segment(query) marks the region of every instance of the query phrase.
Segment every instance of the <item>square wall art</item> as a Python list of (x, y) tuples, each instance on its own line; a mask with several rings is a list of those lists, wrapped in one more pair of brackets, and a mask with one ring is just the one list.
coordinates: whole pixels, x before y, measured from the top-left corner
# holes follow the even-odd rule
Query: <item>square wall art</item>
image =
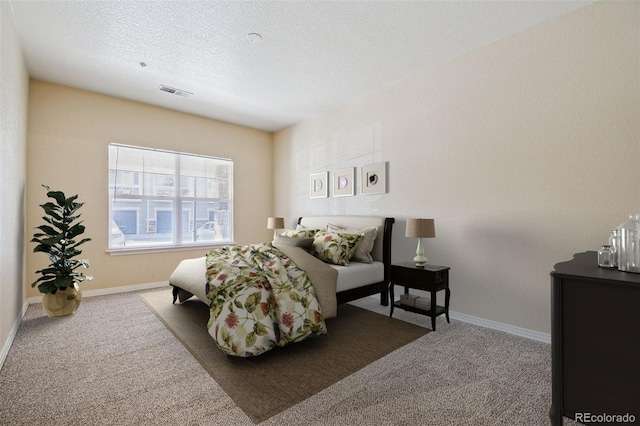
[(348, 168), (334, 171), (333, 174), (333, 197), (346, 196), (354, 196), (354, 178), (355, 174), (353, 166), (352, 168)]
[(310, 198), (324, 198), (328, 197), (328, 172), (319, 172), (321, 173), (310, 174)]
[(362, 194), (381, 194), (386, 193), (386, 162), (381, 162), (368, 165), (362, 167), (362, 174), (361, 178), (362, 186), (361, 190)]

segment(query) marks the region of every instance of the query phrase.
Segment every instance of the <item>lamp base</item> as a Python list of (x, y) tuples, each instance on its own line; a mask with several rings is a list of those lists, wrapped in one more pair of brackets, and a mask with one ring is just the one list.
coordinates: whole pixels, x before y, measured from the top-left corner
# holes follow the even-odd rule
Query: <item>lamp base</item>
[(421, 238), (418, 238), (418, 243), (416, 252), (416, 256), (412, 259), (416, 264), (417, 267), (424, 267), (428, 259), (424, 256), (424, 252)]
[(415, 263), (417, 267), (422, 268), (426, 265), (427, 261), (426, 257), (422, 256), (417, 256), (413, 258), (413, 260)]

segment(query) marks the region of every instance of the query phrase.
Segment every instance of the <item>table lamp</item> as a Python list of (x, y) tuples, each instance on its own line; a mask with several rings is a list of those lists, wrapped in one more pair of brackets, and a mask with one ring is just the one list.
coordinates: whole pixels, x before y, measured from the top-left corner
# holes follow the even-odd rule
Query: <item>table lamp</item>
[(424, 255), (424, 250), (422, 244), (422, 238), (435, 238), (435, 228), (434, 219), (420, 219), (407, 219), (405, 236), (411, 238), (418, 238), (418, 242), (417, 246), (416, 255), (413, 259), (417, 267), (424, 267), (428, 259)]
[(274, 240), (277, 235), (277, 230), (279, 229), (283, 229), (284, 227), (284, 218), (280, 217), (269, 217), (268, 220), (267, 225), (267, 229), (273, 229), (274, 231)]

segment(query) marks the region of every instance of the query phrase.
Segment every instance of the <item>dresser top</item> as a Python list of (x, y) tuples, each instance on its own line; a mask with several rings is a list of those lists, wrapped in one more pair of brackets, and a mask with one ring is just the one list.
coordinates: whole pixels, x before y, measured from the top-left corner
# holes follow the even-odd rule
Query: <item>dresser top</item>
[(588, 251), (580, 253), (575, 253), (573, 259), (565, 262), (557, 263), (554, 267), (554, 271), (550, 272), (552, 277), (577, 277), (598, 280), (602, 280), (614, 282), (620, 284), (628, 284), (640, 287), (640, 274), (620, 271), (613, 269), (603, 268), (598, 266), (597, 251)]

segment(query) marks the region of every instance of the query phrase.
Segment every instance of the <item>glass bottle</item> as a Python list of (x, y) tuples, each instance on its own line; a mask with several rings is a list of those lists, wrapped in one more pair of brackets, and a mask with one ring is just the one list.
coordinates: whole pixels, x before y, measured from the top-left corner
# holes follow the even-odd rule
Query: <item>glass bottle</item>
[(613, 263), (616, 268), (618, 265), (618, 255), (620, 243), (620, 230), (616, 228), (610, 231), (609, 242), (610, 247), (613, 255)]
[(630, 214), (630, 220), (619, 227), (620, 235), (620, 243), (618, 257), (618, 270), (636, 273), (640, 273), (640, 214)]
[(615, 268), (613, 257), (613, 253), (610, 245), (603, 245), (601, 249), (598, 252), (598, 266), (605, 268)]

